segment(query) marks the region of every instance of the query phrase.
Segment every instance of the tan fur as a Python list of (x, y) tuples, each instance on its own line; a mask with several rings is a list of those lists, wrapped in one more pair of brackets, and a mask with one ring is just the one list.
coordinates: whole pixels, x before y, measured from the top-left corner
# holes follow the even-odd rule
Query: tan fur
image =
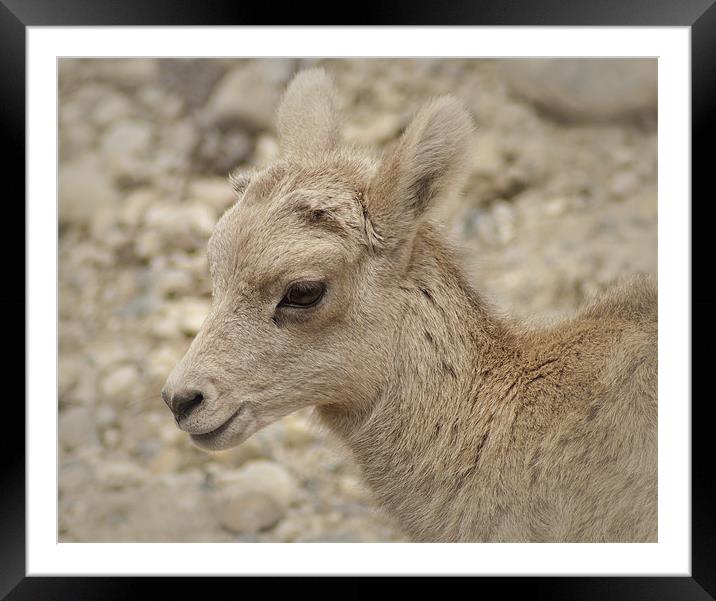
[[(499, 317), (466, 281), (452, 251), (427, 211), (439, 198), (458, 191), (464, 180), (463, 162), (471, 134), (471, 120), (454, 98), (439, 98), (418, 112), (399, 142), (380, 159), (340, 144), (331, 82), (323, 71), (313, 70), (298, 75), (288, 89), (279, 112), (282, 158), (262, 171), (234, 180), (240, 199), (219, 221), (208, 247), (214, 292), (212, 311), (194, 342), (167, 382), (167, 397), (182, 389), (200, 389), (206, 399), (181, 425), (202, 448), (217, 449), (239, 444), (259, 428), (301, 407), (315, 405), (318, 416), (350, 447), (377, 502), (400, 522), (406, 533), (417, 541), (512, 541), (591, 542), (656, 540), (657, 298), (655, 281), (646, 276), (624, 283), (556, 327), (534, 330)], [(325, 297), (315, 308), (284, 311), (277, 307), (290, 282), (319, 279), (327, 284)]]

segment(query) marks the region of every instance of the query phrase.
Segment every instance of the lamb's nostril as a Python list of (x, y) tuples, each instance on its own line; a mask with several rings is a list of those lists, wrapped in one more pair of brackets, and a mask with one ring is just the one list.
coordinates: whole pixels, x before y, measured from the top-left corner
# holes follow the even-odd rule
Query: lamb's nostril
[(201, 392), (194, 390), (190, 390), (188, 391), (181, 391), (174, 394), (172, 398), (170, 408), (177, 417), (185, 417), (204, 401), (204, 397)]

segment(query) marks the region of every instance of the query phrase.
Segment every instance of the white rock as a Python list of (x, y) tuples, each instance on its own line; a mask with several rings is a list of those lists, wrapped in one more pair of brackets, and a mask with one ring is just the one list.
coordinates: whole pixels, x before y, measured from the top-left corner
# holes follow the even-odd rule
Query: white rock
[(61, 401), (66, 397), (77, 383), (79, 379), (79, 374), (83, 366), (82, 360), (75, 356), (69, 356), (60, 354), (58, 361), (58, 395)]
[(204, 118), (209, 125), (224, 127), (238, 125), (254, 132), (273, 128), (276, 108), (284, 85), (293, 71), (292, 61), (278, 61), (274, 59), (253, 61), (229, 71), (219, 83), (206, 104)]
[(218, 215), (222, 213), (236, 201), (236, 194), (233, 190), (227, 178), (200, 178), (192, 180), (189, 186), (189, 195), (194, 198), (199, 202), (208, 203)]
[(213, 229), (216, 220), (216, 216), (210, 207), (196, 202), (188, 202), (183, 204), (158, 203), (151, 206), (144, 215), (144, 226), (146, 230), (150, 230), (154, 236), (158, 236), (160, 246), (169, 249), (195, 250), (200, 247), (204, 247)]
[(101, 405), (96, 409), (95, 418), (97, 427), (101, 429), (108, 428), (116, 423), (117, 419), (117, 412), (111, 407), (107, 405)]
[(353, 143), (364, 145), (382, 145), (396, 137), (405, 123), (405, 119), (402, 114), (396, 113), (384, 113), (373, 117), (368, 123), (347, 127), (344, 134), (346, 139)]
[(85, 407), (70, 407), (60, 412), (59, 419), (59, 434), (60, 444), (69, 451), (83, 446), (91, 446), (97, 444), (98, 439), (95, 427), (94, 417), (90, 409)]
[(117, 201), (118, 197), (110, 178), (98, 158), (93, 155), (85, 155), (60, 166), (59, 173), (59, 218), (60, 224), (68, 224), (89, 225), (99, 208), (114, 206)]
[(551, 113), (563, 118), (576, 119), (596, 119), (601, 120), (625, 117), (635, 113), (655, 113), (657, 100), (657, 61), (653, 59), (560, 59), (501, 60), (500, 71), (515, 91)]
[(315, 441), (315, 436), (312, 428), (309, 422), (303, 417), (294, 414), (286, 417), (282, 420), (283, 424), (283, 439), (285, 443), (290, 446), (303, 446), (311, 443)]
[(254, 436), (234, 448), (214, 453), (214, 460), (226, 466), (230, 466), (236, 468), (250, 461), (260, 459), (266, 459), (270, 457), (268, 448), (260, 442), (258, 436)]
[(94, 124), (102, 128), (107, 126), (114, 122), (119, 121), (128, 117), (132, 114), (132, 104), (126, 95), (117, 93), (112, 93), (99, 101), (92, 112), (91, 118)]
[(369, 499), (369, 495), (366, 489), (358, 479), (351, 475), (341, 476), (338, 482), (338, 492), (350, 500), (358, 502), (365, 502)]
[(512, 206), (503, 201), (498, 201), (495, 205), (492, 211), (495, 225), (495, 238), (499, 244), (505, 244), (513, 240), (516, 234), (515, 219), (516, 221), (515, 212)]
[(545, 214), (551, 217), (555, 217), (564, 214), (568, 209), (570, 205), (570, 199), (563, 197), (556, 197), (547, 201), (544, 205), (543, 209)]
[(222, 526), (234, 533), (256, 533), (263, 530), (269, 529), (277, 524), (285, 514), (285, 509), (274, 499), (266, 494), (249, 492), (236, 496), (225, 501), (220, 510), (220, 521)]
[(191, 274), (184, 270), (176, 269), (164, 269), (154, 274), (153, 282), (156, 292), (161, 297), (186, 294), (194, 290), (194, 280)]
[(279, 147), (277, 139), (273, 136), (268, 134), (263, 134), (258, 137), (256, 144), (254, 155), (254, 161), (258, 166), (263, 167), (275, 159), (279, 153)]
[(120, 489), (128, 487), (140, 485), (147, 481), (148, 477), (147, 472), (136, 464), (126, 461), (112, 461), (104, 464), (97, 470), (97, 479), (99, 483), (109, 488)]
[(182, 335), (193, 336), (197, 334), (210, 309), (210, 303), (207, 299), (186, 298), (176, 301), (168, 302), (163, 305), (160, 314), (153, 321), (151, 327), (153, 334), (161, 338), (168, 339), (178, 338)]
[(210, 301), (203, 299), (186, 299), (180, 303), (180, 313), (179, 326), (184, 334), (191, 336), (197, 335), (210, 309)]
[(153, 189), (147, 188), (141, 188), (131, 192), (123, 201), (119, 213), (119, 223), (128, 227), (135, 228), (142, 220), (145, 212), (149, 206), (159, 201), (157, 194)]
[(141, 182), (147, 179), (150, 170), (148, 165), (154, 134), (153, 126), (149, 122), (137, 119), (126, 119), (115, 123), (108, 127), (101, 140), (100, 151), (104, 162), (108, 170), (119, 183), (131, 182), (132, 183)]
[(93, 61), (91, 67), (92, 75), (98, 78), (104, 79), (130, 87), (134, 87), (149, 82), (155, 81), (159, 73), (157, 60), (152, 58), (133, 58), (131, 59), (124, 58), (120, 59), (103, 59)]
[(162, 345), (150, 352), (146, 368), (147, 375), (150, 381), (164, 382), (174, 367), (181, 358), (182, 354), (177, 348), (167, 345)]
[(142, 230), (135, 235), (134, 246), (134, 252), (138, 257), (146, 260), (162, 253), (163, 251), (162, 241), (155, 231), (148, 230)]
[(640, 180), (639, 176), (633, 171), (620, 171), (611, 178), (608, 184), (609, 191), (614, 197), (622, 199), (626, 198), (637, 190), (639, 186)]
[(58, 488), (61, 494), (66, 494), (82, 490), (85, 486), (89, 484), (92, 478), (92, 471), (89, 465), (83, 461), (72, 461), (72, 462), (61, 465), (59, 472)]
[(152, 457), (148, 464), (148, 467), (151, 472), (155, 474), (163, 474), (175, 472), (181, 466), (182, 457), (179, 451), (175, 448), (171, 447), (167, 447)]
[(494, 177), (504, 166), (504, 158), (502, 152), (502, 147), (497, 133), (484, 131), (481, 131), (475, 138), (470, 154), (472, 159), (470, 164), (472, 173), (480, 177)]
[(178, 97), (168, 93), (163, 89), (155, 85), (147, 85), (142, 87), (137, 95), (139, 99), (152, 113), (166, 120), (176, 119), (181, 113), (183, 107), (182, 102)]
[(266, 460), (256, 460), (244, 464), (240, 469), (224, 472), (217, 475), (217, 485), (225, 490), (225, 497), (229, 498), (240, 493), (259, 493), (267, 495), (283, 507), (288, 507), (298, 499), (299, 492), (298, 485), (295, 479), (282, 465)]
[(119, 445), (121, 441), (121, 432), (116, 428), (109, 428), (102, 433), (102, 441), (105, 447), (112, 449), (116, 449)]
[(140, 376), (138, 368), (132, 364), (124, 364), (110, 370), (102, 379), (100, 385), (100, 390), (103, 400), (113, 404), (120, 403), (127, 403), (131, 402), (137, 386)]

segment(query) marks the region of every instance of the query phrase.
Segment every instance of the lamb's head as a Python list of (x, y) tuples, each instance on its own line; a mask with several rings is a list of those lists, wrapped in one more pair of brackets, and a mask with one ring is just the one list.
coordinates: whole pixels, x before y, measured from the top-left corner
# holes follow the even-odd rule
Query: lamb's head
[(310, 405), (332, 405), (343, 410), (364, 411), (379, 394), (390, 366), (401, 309), (397, 292), (404, 279), (413, 240), (420, 220), (434, 197), (460, 185), (462, 162), (472, 121), (456, 101), (441, 97), (419, 111), (399, 142), (379, 162), (341, 145), (331, 81), (322, 69), (299, 73), (287, 89), (277, 114), (281, 157), (263, 170), (231, 178), (239, 200), (222, 217), (209, 240), (208, 257), (213, 287), (212, 309), (188, 351), (170, 375), (162, 393), (180, 428), (188, 432), (199, 447), (218, 450), (239, 444), (257, 430), (287, 414)]

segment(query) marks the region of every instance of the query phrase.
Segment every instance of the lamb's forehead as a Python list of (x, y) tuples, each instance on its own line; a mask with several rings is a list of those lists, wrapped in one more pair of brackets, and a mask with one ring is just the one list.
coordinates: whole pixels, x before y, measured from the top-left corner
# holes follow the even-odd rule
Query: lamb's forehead
[(284, 252), (288, 249), (305, 250), (307, 246), (319, 247), (325, 250), (332, 246), (345, 248), (355, 246), (363, 232), (361, 194), (365, 183), (353, 173), (346, 177), (346, 172), (329, 166), (319, 166), (312, 168), (295, 169), (286, 171), (273, 169), (255, 176), (243, 195), (219, 220), (209, 241), (208, 252), (210, 261), (216, 263), (228, 260), (235, 266), (241, 257), (260, 256), (265, 259)]

